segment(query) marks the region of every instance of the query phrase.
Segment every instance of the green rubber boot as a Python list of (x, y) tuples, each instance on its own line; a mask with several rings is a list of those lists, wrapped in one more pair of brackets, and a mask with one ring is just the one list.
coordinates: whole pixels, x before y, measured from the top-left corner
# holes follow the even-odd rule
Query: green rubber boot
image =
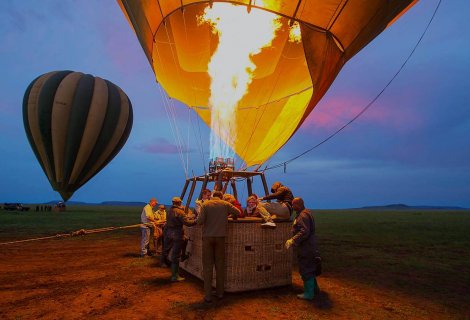
[(171, 270), (172, 274), (171, 277), (171, 281), (174, 282), (184, 281), (186, 279), (182, 277), (178, 274), (179, 269), (179, 265), (175, 263), (172, 263), (171, 266)]
[(304, 281), (304, 293), (302, 294), (297, 295), (298, 298), (306, 300), (313, 300), (314, 296), (315, 289), (316, 285), (316, 281), (315, 277), (312, 277)]

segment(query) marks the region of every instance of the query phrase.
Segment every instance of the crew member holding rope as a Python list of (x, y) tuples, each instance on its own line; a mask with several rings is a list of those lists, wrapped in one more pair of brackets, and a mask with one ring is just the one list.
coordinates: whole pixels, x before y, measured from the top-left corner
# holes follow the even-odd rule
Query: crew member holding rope
[(140, 257), (144, 257), (147, 255), (151, 255), (149, 248), (150, 238), (151, 236), (153, 240), (155, 224), (154, 226), (155, 221), (153, 209), (158, 203), (155, 198), (151, 198), (149, 202), (143, 209), (141, 215), (141, 223), (142, 223), (140, 227), (141, 231), (141, 244)]

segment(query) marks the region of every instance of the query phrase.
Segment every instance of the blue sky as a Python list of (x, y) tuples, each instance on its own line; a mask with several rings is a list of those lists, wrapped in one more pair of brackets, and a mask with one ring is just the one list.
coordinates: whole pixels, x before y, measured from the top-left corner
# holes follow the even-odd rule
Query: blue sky
[[(368, 111), (338, 135), (312, 152), (288, 165), (286, 174), (281, 168), (267, 172), (268, 184), (278, 180), (291, 187), (296, 196), (302, 196), (311, 208), (343, 208), (396, 203), (470, 207), (470, 60), (468, 16), (470, 2), (462, 0), (443, 2), (424, 39), (402, 72)], [(19, 1), (0, 1), (0, 64), (3, 75), (0, 79), (0, 171), (0, 202), (46, 202), (60, 197), (52, 190), (29, 145), (23, 128), (21, 107), (24, 92), (29, 83), (40, 74), (55, 70), (75, 70), (105, 78), (119, 85), (128, 95), (134, 106), (134, 126), (126, 145), (112, 162), (88, 183), (76, 192), (70, 200), (96, 202), (113, 200), (146, 201), (153, 195), (163, 204), (181, 192), (185, 177), (154, 75), (134, 34), (115, 1), (75, 1), (69, 0)], [(385, 31), (346, 65), (328, 92), (298, 132), (267, 164), (273, 165), (291, 158), (316, 144), (347, 122), (376, 96), (399, 68), (413, 48), (433, 13), (438, 0), (420, 2), (391, 27)], [(196, 136), (195, 130), (199, 125), (203, 141), (210, 136), (207, 127), (194, 118), (189, 123), (186, 108), (177, 104), (182, 134)], [(190, 141), (189, 173), (203, 174), (203, 163), (195, 141)]]

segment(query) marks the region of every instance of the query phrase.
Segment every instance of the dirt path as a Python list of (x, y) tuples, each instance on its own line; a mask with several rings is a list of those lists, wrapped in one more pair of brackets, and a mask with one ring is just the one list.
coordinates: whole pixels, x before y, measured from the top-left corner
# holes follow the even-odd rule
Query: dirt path
[(127, 231), (108, 235), (91, 235), (79, 238), (35, 242), (0, 247), (0, 319), (79, 319), (89, 318), (110, 319), (319, 319), (464, 319), (470, 315), (460, 315), (432, 302), (343, 280), (324, 274), (318, 279), (323, 293), (312, 302), (299, 301), (294, 295), (302, 291), (301, 279), (294, 271), (293, 286), (244, 293), (228, 294), (224, 299), (209, 306), (202, 304), (203, 292), (202, 281), (189, 275), (184, 283), (173, 283), (169, 282), (170, 270), (160, 266), (157, 258), (138, 258), (139, 241), (137, 232)]

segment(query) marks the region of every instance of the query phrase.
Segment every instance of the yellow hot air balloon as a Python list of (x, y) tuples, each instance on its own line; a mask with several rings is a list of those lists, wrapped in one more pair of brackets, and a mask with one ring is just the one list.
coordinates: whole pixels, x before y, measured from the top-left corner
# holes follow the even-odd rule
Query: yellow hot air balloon
[(133, 28), (141, 44), (159, 82), (171, 98), (178, 99), (195, 110), (198, 114), (226, 144), (230, 146), (248, 166), (261, 165), (289, 140), (326, 92), (345, 63), (412, 6), (417, 0), (296, 0), (205, 1), (193, 0), (118, 0), (122, 10)]
[(109, 163), (117, 154), (126, 142), (132, 128), (133, 116), (131, 103), (127, 96), (118, 86), (104, 79), (87, 74), (69, 71), (53, 71), (40, 76), (31, 82), (25, 93), (23, 103), (23, 118), (25, 130), (32, 149), (54, 190), (58, 191), (65, 201), (69, 199), (75, 191), (87, 182)]

